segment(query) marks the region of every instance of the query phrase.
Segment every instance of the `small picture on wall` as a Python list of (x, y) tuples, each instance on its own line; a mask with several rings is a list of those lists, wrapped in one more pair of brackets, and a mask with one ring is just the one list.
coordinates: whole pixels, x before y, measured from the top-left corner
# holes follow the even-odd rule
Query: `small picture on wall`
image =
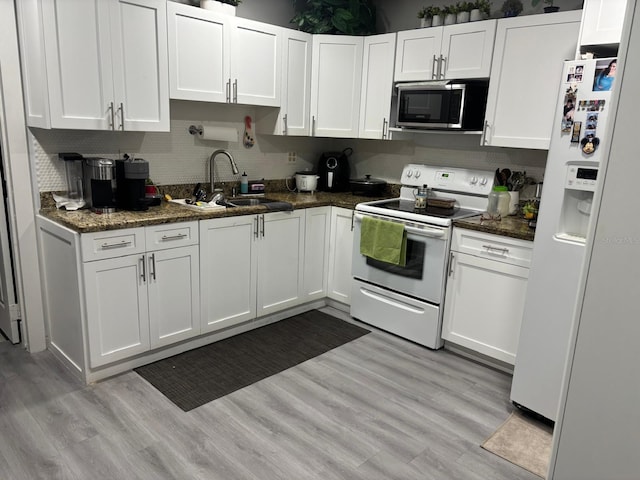
[(617, 67), (617, 59), (608, 59), (598, 60), (596, 63), (596, 69), (592, 91), (610, 91), (614, 83)]

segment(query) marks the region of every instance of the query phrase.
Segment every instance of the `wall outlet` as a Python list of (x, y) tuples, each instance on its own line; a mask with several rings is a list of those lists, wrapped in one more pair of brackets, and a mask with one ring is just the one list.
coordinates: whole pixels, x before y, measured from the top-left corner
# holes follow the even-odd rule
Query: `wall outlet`
[(289, 152), (288, 155), (288, 162), (295, 162), (297, 159), (297, 153), (295, 152)]

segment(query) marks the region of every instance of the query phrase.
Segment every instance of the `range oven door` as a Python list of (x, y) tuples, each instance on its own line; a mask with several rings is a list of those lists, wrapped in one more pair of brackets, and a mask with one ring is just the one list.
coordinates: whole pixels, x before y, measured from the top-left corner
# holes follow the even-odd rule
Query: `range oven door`
[[(356, 213), (354, 219), (354, 245), (352, 265), (352, 272), (354, 277), (363, 281), (435, 304), (440, 305), (443, 296), (449, 245), (449, 228), (402, 221), (407, 235), (407, 257), (406, 266), (402, 267), (387, 263), (374, 260), (361, 254), (360, 248), (361, 225), (364, 214)], [(399, 221), (380, 215), (371, 215), (377, 218), (393, 221)]]

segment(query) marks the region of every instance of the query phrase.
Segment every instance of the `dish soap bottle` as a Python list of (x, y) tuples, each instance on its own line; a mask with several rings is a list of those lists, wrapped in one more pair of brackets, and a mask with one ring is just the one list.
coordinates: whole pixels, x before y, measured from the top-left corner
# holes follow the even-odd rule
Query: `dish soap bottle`
[(241, 175), (240, 189), (240, 193), (243, 194), (247, 194), (248, 192), (248, 178), (246, 172), (243, 172), (242, 177)]
[(509, 194), (506, 186), (494, 186), (488, 197), (487, 213), (494, 218), (506, 217), (509, 212), (510, 195)]

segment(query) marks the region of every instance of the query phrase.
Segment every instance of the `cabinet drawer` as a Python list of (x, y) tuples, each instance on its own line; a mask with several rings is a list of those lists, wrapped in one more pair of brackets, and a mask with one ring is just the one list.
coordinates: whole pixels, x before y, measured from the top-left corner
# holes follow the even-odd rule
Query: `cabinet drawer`
[(82, 261), (84, 262), (119, 257), (130, 254), (143, 253), (145, 249), (144, 240), (144, 228), (133, 228), (131, 229), (124, 229), (82, 234), (81, 239)]
[(531, 263), (533, 242), (509, 237), (460, 228), (454, 228), (454, 234), (452, 244), (452, 250), (506, 263), (529, 268)]
[(198, 244), (199, 238), (198, 221), (192, 221), (190, 222), (184, 222), (145, 227), (146, 247), (147, 251), (172, 248)]

